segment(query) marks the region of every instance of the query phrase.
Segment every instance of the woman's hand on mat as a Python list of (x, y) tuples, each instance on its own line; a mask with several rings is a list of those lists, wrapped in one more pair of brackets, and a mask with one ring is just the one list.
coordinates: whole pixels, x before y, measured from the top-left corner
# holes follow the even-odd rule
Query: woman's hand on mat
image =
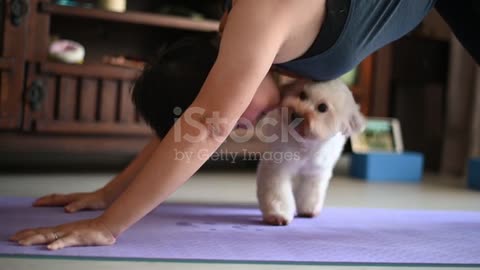
[(105, 225), (101, 222), (100, 218), (95, 219), (83, 220), (78, 222), (70, 223), (54, 227), (28, 229), (18, 232), (9, 239), (23, 246), (40, 245), (47, 245), (47, 248), (51, 250), (58, 250), (66, 247), (79, 246), (98, 246), (111, 245), (116, 242), (116, 238)]
[(38, 207), (45, 206), (64, 206), (65, 211), (69, 213), (73, 213), (82, 210), (94, 210), (105, 209), (108, 205), (107, 196), (102, 188), (94, 192), (83, 193), (61, 194), (53, 194), (42, 197), (36, 200), (33, 205)]

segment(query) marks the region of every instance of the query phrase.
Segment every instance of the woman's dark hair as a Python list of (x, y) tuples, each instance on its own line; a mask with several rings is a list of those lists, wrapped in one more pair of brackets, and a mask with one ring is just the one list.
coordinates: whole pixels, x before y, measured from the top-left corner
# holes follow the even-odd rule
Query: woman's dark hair
[(176, 119), (179, 115), (173, 113), (179, 111), (184, 112), (191, 104), (198, 94), (204, 82), (216, 59), (218, 52), (218, 47), (215, 41), (211, 39), (195, 37), (183, 39), (168, 47), (153, 64), (147, 66), (136, 82), (132, 92), (132, 100), (137, 110), (146, 122), (155, 132), (160, 137), (164, 137), (173, 125)]

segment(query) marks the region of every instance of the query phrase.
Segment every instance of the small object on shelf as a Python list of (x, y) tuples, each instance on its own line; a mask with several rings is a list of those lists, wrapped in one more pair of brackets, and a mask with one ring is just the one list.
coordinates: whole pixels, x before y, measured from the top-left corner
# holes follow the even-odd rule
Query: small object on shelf
[(79, 43), (74, 41), (68, 40), (55, 40), (50, 44), (49, 51), (49, 56), (53, 59), (64, 63), (73, 64), (81, 64), (84, 62), (85, 54), (85, 48)]
[(130, 68), (138, 69), (143, 70), (145, 66), (145, 62), (133, 59), (123, 56), (104, 56), (102, 60), (103, 63), (112, 65)]
[(176, 16), (188, 17), (194, 20), (204, 20), (205, 16), (202, 14), (192, 9), (183, 6), (175, 5), (165, 5), (158, 10), (158, 13)]
[(468, 187), (472, 189), (479, 190), (480, 190), (480, 156), (479, 158), (471, 159), (469, 164), (468, 175)]
[(219, 21), (215, 20), (195, 20), (188, 18), (177, 16), (157, 14), (147, 12), (129, 11), (124, 13), (108, 11), (98, 8), (89, 9), (58, 5), (47, 2), (41, 2), (40, 6), (40, 10), (45, 13), (57, 16), (70, 17), (77, 17), (89, 19), (100, 20), (139, 25), (144, 25), (177, 29), (183, 29), (191, 31), (212, 32), (218, 31), (219, 27)]
[(93, 8), (94, 6), (93, 4), (88, 1), (84, 1), (66, 0), (57, 0), (56, 3), (57, 5), (66, 6), (76, 7), (89, 8)]
[(420, 182), (423, 176), (423, 171), (424, 159), (423, 154), (414, 152), (395, 153), (381, 152), (373, 152), (371, 153), (351, 154), (350, 175), (356, 178), (362, 179), (368, 182)]
[(99, 0), (99, 2), (98, 3), (100, 8), (110, 11), (117, 12), (125, 12), (127, 7), (127, 0)]

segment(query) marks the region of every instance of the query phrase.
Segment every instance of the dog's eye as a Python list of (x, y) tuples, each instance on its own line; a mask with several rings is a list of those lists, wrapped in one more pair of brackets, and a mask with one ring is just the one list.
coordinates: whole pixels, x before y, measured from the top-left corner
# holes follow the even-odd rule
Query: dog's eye
[(308, 98), (307, 94), (303, 91), (302, 91), (299, 96), (300, 100), (304, 101), (308, 99)]
[(328, 106), (324, 103), (322, 103), (318, 105), (317, 109), (320, 113), (324, 113), (328, 111)]

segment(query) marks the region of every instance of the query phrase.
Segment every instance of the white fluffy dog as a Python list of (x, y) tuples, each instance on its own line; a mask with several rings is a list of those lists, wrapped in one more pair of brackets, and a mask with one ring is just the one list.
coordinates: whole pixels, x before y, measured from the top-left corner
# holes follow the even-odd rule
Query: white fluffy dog
[(271, 112), (266, 117), (270, 122), (267, 133), (272, 134), (277, 134), (278, 139), (270, 145), (269, 151), (285, 153), (285, 157), (280, 160), (268, 159), (262, 159), (257, 170), (257, 195), (261, 211), (265, 222), (272, 225), (286, 225), (292, 221), (295, 214), (304, 217), (313, 217), (319, 214), (322, 209), (330, 179), (335, 165), (340, 156), (347, 137), (354, 133), (359, 132), (364, 128), (364, 119), (348, 87), (339, 80), (325, 82), (305, 84), (289, 92), (283, 99), (281, 108)]

